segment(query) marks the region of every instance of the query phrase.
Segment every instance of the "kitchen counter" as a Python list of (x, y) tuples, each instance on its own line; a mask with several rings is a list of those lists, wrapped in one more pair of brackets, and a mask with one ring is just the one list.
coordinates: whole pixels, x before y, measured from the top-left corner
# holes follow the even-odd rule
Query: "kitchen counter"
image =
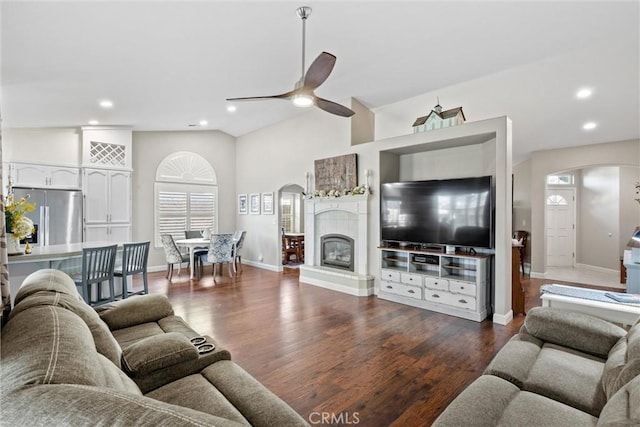
[[(42, 246), (32, 246), (32, 254), (13, 255), (9, 256), (8, 259), (9, 265), (21, 263), (30, 263), (42, 261), (58, 261), (81, 256), (83, 248), (88, 248), (106, 246), (115, 244), (108, 242), (83, 242), (79, 243)], [(121, 243), (117, 246), (122, 247)]]
[[(40, 269), (48, 268), (61, 270), (71, 275), (80, 273), (82, 268), (82, 250), (86, 248), (112, 245), (115, 243), (107, 242), (84, 242), (80, 243), (42, 246), (33, 246), (31, 254), (12, 255), (8, 257), (8, 265), (11, 296), (15, 296), (25, 278), (30, 274)], [(117, 243), (120, 248), (122, 243)]]

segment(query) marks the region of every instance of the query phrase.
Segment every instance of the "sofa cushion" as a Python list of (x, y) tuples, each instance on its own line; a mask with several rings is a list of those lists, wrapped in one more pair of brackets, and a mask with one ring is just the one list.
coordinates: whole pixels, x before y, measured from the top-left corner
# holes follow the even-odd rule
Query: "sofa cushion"
[(621, 338), (612, 349), (609, 353), (605, 366), (602, 379), (603, 387), (609, 399), (612, 396), (622, 387), (632, 379), (640, 374), (640, 321), (637, 321), (630, 329), (626, 336)]
[(30, 293), (28, 297), (23, 298), (20, 303), (12, 310), (10, 318), (23, 311), (39, 305), (54, 305), (68, 310), (78, 315), (86, 324), (89, 328), (94, 339), (96, 351), (105, 356), (119, 367), (122, 353), (120, 346), (105, 323), (100, 318), (93, 308), (88, 305), (82, 299), (78, 299), (71, 295), (50, 290), (42, 290)]
[(636, 426), (640, 425), (640, 376), (636, 376), (635, 378), (626, 384), (617, 392), (611, 397), (601, 412), (598, 426)]
[(252, 426), (260, 427), (277, 426), (308, 426), (307, 422), (290, 407), (264, 386), (240, 367), (230, 360), (223, 360), (212, 364), (202, 371), (202, 375), (222, 393), (244, 416)]
[(584, 314), (565, 311), (548, 307), (535, 307), (528, 312), (523, 326), (528, 333), (544, 341), (575, 349), (587, 353), (595, 355), (604, 359), (619, 339), (626, 335), (627, 331), (607, 321)]
[(549, 343), (545, 343), (524, 384), (523, 389), (542, 395), (597, 416), (606, 402), (606, 396), (602, 387), (601, 381), (604, 364), (604, 360), (575, 350)]
[(40, 385), (24, 387), (7, 394), (1, 394), (2, 425), (29, 426), (155, 426), (188, 427), (196, 426), (237, 427), (244, 425), (236, 422), (185, 407), (173, 405), (146, 397), (102, 387), (64, 384), (60, 385)]
[(522, 391), (516, 386), (509, 382), (491, 375), (483, 375), (461, 392), (431, 426), (438, 427), (467, 426), (575, 426), (595, 426), (598, 419), (584, 412), (564, 404), (533, 393)]
[(126, 392), (141, 394), (137, 386), (114, 364), (96, 351), (94, 341), (89, 329), (82, 319), (72, 312), (62, 308), (50, 305), (33, 307), (12, 317), (2, 331), (2, 381), (3, 393), (26, 385), (37, 384), (78, 384), (109, 387)]
[(528, 377), (530, 371), (537, 359), (544, 343), (540, 340), (526, 333), (521, 333), (512, 337), (509, 341), (496, 355), (483, 373), (497, 376), (506, 380), (521, 388), (523, 387)]
[(178, 332), (190, 339), (200, 335), (195, 331), (179, 316), (171, 315), (153, 322), (149, 322), (135, 325), (124, 328), (111, 331), (116, 340), (123, 349), (144, 338), (154, 335), (159, 335), (170, 332)]
[(150, 322), (128, 327), (123, 329), (113, 330), (112, 334), (123, 350), (129, 346), (140, 340), (152, 336), (165, 334), (164, 330), (159, 326), (157, 322)]
[(14, 303), (16, 306), (25, 298), (34, 293), (41, 291), (52, 291), (68, 295), (80, 301), (84, 301), (78, 291), (74, 281), (65, 273), (59, 270), (51, 269), (41, 269), (27, 276), (24, 280), (15, 296)]
[(148, 294), (133, 296), (122, 300), (109, 303), (95, 308), (95, 309), (111, 330), (115, 330), (129, 327), (135, 325), (146, 323), (155, 322), (163, 318), (174, 314), (170, 303), (168, 299), (165, 295), (157, 294)]
[(214, 351), (200, 354), (194, 359), (182, 361), (164, 369), (150, 372), (143, 375), (137, 375), (133, 378), (136, 383), (143, 393), (145, 393), (179, 379), (194, 374), (199, 373), (205, 368), (213, 363), (223, 360), (231, 360), (231, 354), (220, 346), (210, 336), (205, 336), (206, 342), (215, 345)]
[(223, 394), (219, 391), (204, 377), (199, 373), (179, 379), (150, 392), (145, 395), (164, 402), (186, 407), (238, 422), (239, 423), (249, 425), (249, 423), (235, 407), (227, 400)]
[(122, 356), (122, 367), (132, 376), (142, 376), (154, 371), (166, 369), (176, 364), (199, 358), (198, 357), (198, 350), (185, 336), (179, 333), (172, 332), (148, 337), (140, 340), (126, 348)]

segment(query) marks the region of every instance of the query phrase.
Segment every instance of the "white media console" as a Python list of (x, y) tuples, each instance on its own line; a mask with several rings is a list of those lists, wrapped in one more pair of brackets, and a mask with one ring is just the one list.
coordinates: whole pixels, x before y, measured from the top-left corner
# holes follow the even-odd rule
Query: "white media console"
[(461, 253), (449, 254), (440, 252), (412, 249), (381, 247), (381, 282), (379, 298), (480, 322), (487, 317), (487, 285), (489, 281), (488, 261), (491, 255), (470, 255)]

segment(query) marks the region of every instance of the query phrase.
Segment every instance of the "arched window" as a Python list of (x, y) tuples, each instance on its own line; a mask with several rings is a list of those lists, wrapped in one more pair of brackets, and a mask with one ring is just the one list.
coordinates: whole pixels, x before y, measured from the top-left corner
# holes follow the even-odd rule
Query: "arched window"
[(217, 233), (217, 203), (218, 193), (216, 173), (207, 160), (198, 154), (190, 152), (176, 152), (168, 156), (161, 162), (156, 171), (154, 201), (155, 222), (154, 229), (156, 247), (161, 247), (160, 233), (170, 233), (176, 239), (185, 238), (184, 230), (197, 230), (210, 229)]
[(547, 199), (547, 205), (552, 206), (564, 206), (568, 205), (568, 203), (564, 197), (560, 195), (554, 194), (550, 195)]

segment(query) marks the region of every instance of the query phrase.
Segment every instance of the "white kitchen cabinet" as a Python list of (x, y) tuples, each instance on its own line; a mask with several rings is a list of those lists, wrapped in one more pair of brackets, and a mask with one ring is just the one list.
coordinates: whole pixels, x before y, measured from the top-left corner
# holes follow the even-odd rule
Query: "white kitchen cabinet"
[(45, 165), (28, 163), (14, 162), (9, 165), (9, 173), (11, 177), (13, 186), (18, 187), (50, 188), (55, 189), (81, 189), (80, 176), (80, 169), (72, 167)]
[(488, 267), (489, 255), (469, 255), (465, 253), (445, 254), (440, 252), (394, 248), (381, 248), (381, 281), (379, 297), (384, 299), (481, 322), (487, 315), (487, 301)]
[(83, 189), (85, 200), (84, 213), (85, 241), (104, 241), (125, 242), (131, 240), (132, 211), (131, 176), (131, 171), (112, 170), (85, 168), (83, 176)]

